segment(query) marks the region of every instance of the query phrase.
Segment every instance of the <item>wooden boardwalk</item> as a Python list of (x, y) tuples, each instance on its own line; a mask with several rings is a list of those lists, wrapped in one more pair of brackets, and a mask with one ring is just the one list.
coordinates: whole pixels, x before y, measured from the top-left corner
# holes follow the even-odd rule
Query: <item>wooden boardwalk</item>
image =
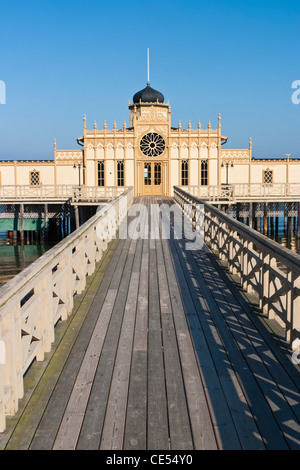
[[(71, 449), (132, 450), (254, 449), (300, 449), (300, 372), (292, 363), (288, 352), (220, 267), (207, 247), (197, 251), (186, 251), (183, 246), (185, 240), (145, 239), (114, 240), (105, 256), (88, 282), (85, 292), (76, 298), (74, 310), (69, 320), (57, 325), (55, 345), (43, 363), (34, 363), (25, 377), (25, 395), (17, 415), (7, 420), (7, 430), (0, 435), (0, 449), (65, 450)], [(138, 202), (174, 203), (170, 198), (141, 198)]]

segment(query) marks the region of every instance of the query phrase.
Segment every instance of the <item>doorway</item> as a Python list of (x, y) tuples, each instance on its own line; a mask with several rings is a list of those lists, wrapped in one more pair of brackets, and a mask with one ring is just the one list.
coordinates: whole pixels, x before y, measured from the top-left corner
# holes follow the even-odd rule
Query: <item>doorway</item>
[(163, 195), (162, 170), (162, 162), (152, 161), (143, 162), (143, 195)]

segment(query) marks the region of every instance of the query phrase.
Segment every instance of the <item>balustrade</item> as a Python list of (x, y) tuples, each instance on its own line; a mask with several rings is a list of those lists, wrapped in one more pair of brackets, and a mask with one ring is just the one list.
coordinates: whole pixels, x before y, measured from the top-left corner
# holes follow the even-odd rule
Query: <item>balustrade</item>
[[(0, 433), (5, 429), (6, 415), (14, 415), (18, 409), (18, 400), (22, 398), (24, 393), (23, 376), (34, 360), (40, 361), (44, 359), (44, 354), (50, 351), (55, 337), (55, 326), (59, 320), (66, 320), (72, 312), (74, 295), (79, 294), (83, 291), (86, 285), (86, 277), (94, 272), (96, 263), (100, 260), (107, 246), (127, 214), (127, 207), (131, 205), (133, 198), (133, 188), (129, 188), (110, 203), (102, 208), (82, 226), (51, 249), (29, 266), (0, 289)], [(99, 223), (103, 223), (108, 220), (106, 232), (97, 230)], [(107, 236), (99, 238), (99, 233)], [(108, 223), (111, 219), (115, 223)]]
[(248, 201), (279, 200), (286, 201), (290, 200), (297, 201), (300, 199), (300, 183), (276, 183), (272, 184), (256, 183), (241, 183), (237, 184), (213, 185), (201, 186), (193, 185), (177, 187), (197, 197), (202, 198), (210, 202), (229, 202), (233, 203), (237, 201)]
[(246, 291), (255, 295), (261, 311), (270, 319), (275, 319), (285, 331), (285, 339), (291, 346), (292, 350), (300, 349), (300, 255), (284, 248), (258, 232), (242, 223), (233, 219), (223, 212), (212, 205), (178, 187), (174, 187), (174, 198), (195, 227), (195, 221), (191, 215), (197, 211), (184, 209), (190, 207), (194, 208), (198, 205), (202, 205), (201, 211), (204, 221), (204, 241), (222, 262), (227, 266), (229, 273), (236, 275), (242, 288)]
[(45, 200), (49, 201), (54, 200), (65, 200), (70, 199), (72, 203), (77, 203), (81, 202), (88, 203), (96, 203), (104, 199), (107, 200), (111, 200), (124, 192), (129, 187), (107, 186), (102, 187), (96, 186), (52, 185), (39, 185), (35, 186), (25, 185), (0, 185), (0, 201), (11, 201), (19, 200), (28, 201)]

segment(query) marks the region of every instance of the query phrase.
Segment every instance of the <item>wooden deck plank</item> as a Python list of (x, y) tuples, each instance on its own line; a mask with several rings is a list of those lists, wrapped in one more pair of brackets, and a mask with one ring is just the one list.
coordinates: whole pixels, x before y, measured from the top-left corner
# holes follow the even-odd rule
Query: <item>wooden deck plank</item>
[(131, 371), (129, 383), (129, 387), (124, 436), (124, 450), (143, 450), (147, 448), (147, 439), (146, 435), (147, 429), (147, 395), (148, 351), (148, 272), (149, 242), (142, 240), (142, 252), (137, 300), (137, 306), (134, 335), (132, 356)]
[[(188, 319), (199, 361), (202, 377), (210, 404), (211, 413), (214, 418), (215, 429), (218, 435), (218, 443), (220, 448), (231, 449), (260, 449), (265, 448), (263, 444), (250, 411), (230, 361), (222, 340), (212, 318), (214, 312), (218, 307), (214, 304), (209, 304), (201, 289), (199, 289), (188, 262), (181, 261), (177, 266), (176, 271), (179, 277), (181, 289), (185, 287), (183, 294), (186, 299), (190, 293), (196, 309), (188, 315)], [(173, 248), (180, 256), (180, 247), (173, 244)], [(189, 257), (193, 256), (189, 252)]]
[(170, 256), (168, 241), (162, 241), (166, 263), (166, 270), (168, 277), (168, 281), (178, 344), (180, 353), (181, 365), (183, 372), (188, 407), (191, 424), (191, 429), (193, 434), (194, 448), (197, 450), (203, 449), (210, 450), (218, 448), (205, 394), (199, 371), (198, 365), (185, 314), (190, 313), (184, 311), (179, 288), (174, 269), (172, 260)]
[(201, 253), (202, 258), (197, 265), (203, 277), (202, 282), (200, 282), (201, 288), (205, 292), (205, 296), (209, 302), (213, 302), (215, 306), (214, 313), (214, 321), (217, 326), (235, 369), (237, 375), (252, 412), (254, 418), (267, 447), (271, 449), (284, 449), (288, 448), (287, 444), (272, 412), (267, 403), (265, 394), (261, 389), (252, 370), (243, 354), (245, 346), (236, 342), (235, 331), (237, 323), (231, 325), (225, 321), (224, 314), (224, 309), (228, 309), (228, 305), (215, 285), (215, 278), (218, 273), (214, 270), (209, 271), (205, 263), (208, 259)]
[(190, 420), (186, 401), (184, 385), (175, 328), (172, 311), (172, 307), (169, 290), (166, 271), (164, 255), (160, 239), (156, 241), (158, 278), (160, 295), (161, 319), (163, 338), (164, 364), (165, 369), (168, 413), (170, 440), (170, 449), (185, 450), (193, 449), (193, 440), (190, 428)]
[(186, 400), (185, 391), (179, 354), (175, 329), (172, 315), (162, 315), (163, 344), (164, 352), (164, 363), (166, 379), (166, 385), (169, 429), (170, 439), (170, 449), (175, 450), (190, 450), (194, 449), (191, 431), (189, 414)]
[(132, 354), (131, 372), (128, 397), (124, 435), (124, 442), (123, 446), (124, 450), (131, 450), (135, 451), (147, 449), (147, 386), (148, 364), (148, 352), (145, 350), (141, 350), (133, 349)]
[[(94, 379), (94, 376), (103, 345), (106, 336), (107, 330), (118, 292), (117, 287), (121, 279), (121, 275), (126, 259), (125, 243), (123, 241), (116, 254), (116, 264), (114, 265), (113, 274), (110, 278), (108, 275), (105, 285), (105, 289), (98, 292), (102, 296), (103, 304), (98, 304), (97, 298), (94, 307), (98, 314), (98, 320), (85, 357), (85, 361), (79, 373), (64, 415), (57, 434), (53, 447), (55, 449), (74, 449), (77, 443), (77, 439), (81, 426), (90, 392), (90, 382), (85, 383), (85, 371), (86, 365), (88, 362)], [(85, 391), (85, 395), (81, 396), (83, 388)], [(91, 332), (87, 333), (90, 337)], [(81, 416), (81, 422), (78, 417)], [(74, 425), (69, 425), (70, 422)], [(92, 361), (93, 365), (89, 362)]]
[(198, 277), (199, 282), (209, 303), (219, 308), (213, 308), (214, 314), (214, 322), (218, 330), (227, 351), (230, 360), (237, 376), (255, 423), (264, 442), (267, 449), (287, 449), (287, 445), (279, 429), (272, 413), (265, 400), (265, 397), (257, 382), (253, 373), (243, 354), (243, 350), (235, 340), (234, 333), (235, 324), (228, 328), (223, 313), (226, 303), (222, 303), (222, 298), (216, 303), (216, 294), (214, 288), (214, 282), (213, 278), (209, 276), (207, 269), (204, 270), (204, 264), (202, 261), (200, 264), (204, 278)]
[(94, 332), (83, 360), (78, 374), (69, 400), (53, 446), (53, 450), (75, 450), (77, 442), (85, 412), (91, 391), (92, 386), (105, 338), (117, 292), (116, 290), (109, 290), (102, 309)]
[(169, 450), (169, 445), (168, 417), (167, 408), (167, 399), (165, 387), (165, 377), (162, 336), (160, 305), (157, 265), (156, 249), (155, 240), (149, 240), (149, 281), (148, 334), (148, 398), (147, 403), (148, 405), (147, 448), (151, 450)]
[[(231, 416), (229, 411), (227, 402), (215, 371), (215, 367), (204, 335), (200, 325), (190, 292), (189, 287), (186, 281), (183, 270), (178, 257), (177, 253), (173, 251), (172, 255), (182, 295), (184, 297), (185, 311), (188, 312), (187, 316), (190, 330), (193, 334), (193, 340), (195, 349), (198, 353), (198, 359), (202, 377), (203, 384), (210, 407), (210, 413), (213, 421), (214, 431), (216, 434), (219, 448), (227, 447), (229, 449), (240, 449), (240, 445), (236, 430), (233, 424)], [(221, 347), (219, 343), (218, 349)], [(173, 250), (175, 249), (173, 244)]]
[(70, 354), (56, 386), (50, 398), (33, 439), (31, 445), (31, 449), (51, 449), (61, 423), (62, 416), (66, 407), (83, 358), (89, 341), (94, 329), (99, 316), (99, 312), (103, 304), (121, 254), (124, 241), (120, 244), (116, 242), (117, 246), (115, 250), (108, 266), (104, 266), (104, 269), (98, 282), (98, 287), (97, 292), (92, 294), (90, 304), (84, 306), (87, 313), (86, 320), (82, 326), (72, 350), (72, 354)]
[(168, 426), (167, 403), (167, 399), (165, 387), (165, 382), (161, 331), (155, 330), (149, 330), (148, 339), (148, 375), (147, 380), (148, 384), (147, 407), (147, 449), (152, 450), (169, 450), (169, 435)]
[(131, 241), (127, 239), (121, 256), (126, 260), (124, 267), (117, 265), (116, 272), (116, 279), (113, 280), (110, 287), (116, 290), (116, 297), (105, 339), (95, 376), (91, 392), (85, 413), (81, 430), (76, 448), (78, 449), (95, 450), (99, 448), (100, 444), (108, 397), (109, 397), (110, 387), (120, 333), (123, 319), (124, 309), (130, 277), (131, 268), (133, 261), (133, 254), (128, 253)]
[(106, 413), (100, 446), (100, 450), (115, 450), (123, 448), (123, 443), (129, 380), (134, 332), (138, 289), (142, 246), (140, 239), (139, 241), (132, 244), (136, 251), (130, 281), (122, 326), (114, 370), (112, 379), (110, 395), (108, 400)]
[(149, 290), (148, 284), (149, 282), (148, 278), (149, 274), (149, 245), (148, 241), (143, 241), (143, 247), (141, 263), (140, 281), (139, 283), (137, 308), (136, 323), (134, 340), (133, 349), (147, 351), (148, 320)]
[[(300, 442), (300, 426), (299, 419), (294, 412), (298, 413), (296, 407), (291, 407), (286, 398), (290, 393), (294, 393), (295, 399), (298, 394), (298, 404), (300, 396), (292, 385), (285, 372), (274, 355), (266, 352), (264, 341), (259, 331), (252, 322), (249, 316), (244, 310), (233, 295), (231, 290), (228, 285), (220, 275), (219, 270), (215, 271), (215, 266), (209, 262), (209, 258), (206, 256), (206, 265), (209, 265), (210, 273), (214, 281), (213, 291), (215, 296), (218, 295), (223, 300), (221, 310), (224, 318), (243, 354), (273, 414), (279, 428), (288, 443), (288, 447), (298, 449)], [(277, 380), (273, 377), (276, 376)]]

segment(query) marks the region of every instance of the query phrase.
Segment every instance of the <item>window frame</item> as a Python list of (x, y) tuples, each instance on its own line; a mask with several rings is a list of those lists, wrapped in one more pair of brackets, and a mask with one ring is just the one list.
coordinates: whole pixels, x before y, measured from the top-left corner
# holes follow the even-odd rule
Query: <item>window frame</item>
[[(41, 184), (40, 175), (40, 171), (33, 169), (35, 170), (30, 171), (29, 174), (29, 183), (31, 187), (33, 187), (40, 186)], [(33, 179), (32, 179), (34, 174), (36, 174), (38, 179), (37, 182), (38, 183), (33, 183)]]
[[(201, 186), (208, 186), (208, 159), (201, 159), (200, 162), (200, 182)], [(205, 168), (202, 167), (205, 165)]]
[[(100, 187), (104, 187), (105, 185), (105, 161), (103, 160), (98, 160), (97, 163), (97, 186)], [(101, 166), (103, 168), (100, 168), (100, 164)], [(99, 184), (100, 182), (104, 184)]]
[[(117, 180), (117, 186), (120, 187), (124, 187), (125, 185), (125, 167), (124, 160), (117, 160), (116, 164)], [(120, 168), (118, 167), (122, 165), (122, 167)], [(120, 182), (123, 182), (123, 184), (120, 184)]]
[[(263, 171), (263, 184), (267, 186), (272, 187), (274, 183), (274, 171), (268, 168), (264, 170)], [(266, 176), (267, 174), (271, 176), (271, 181), (264, 181), (266, 180)]]
[(189, 184), (189, 161), (185, 159), (183, 160), (181, 160), (181, 186), (188, 186)]

